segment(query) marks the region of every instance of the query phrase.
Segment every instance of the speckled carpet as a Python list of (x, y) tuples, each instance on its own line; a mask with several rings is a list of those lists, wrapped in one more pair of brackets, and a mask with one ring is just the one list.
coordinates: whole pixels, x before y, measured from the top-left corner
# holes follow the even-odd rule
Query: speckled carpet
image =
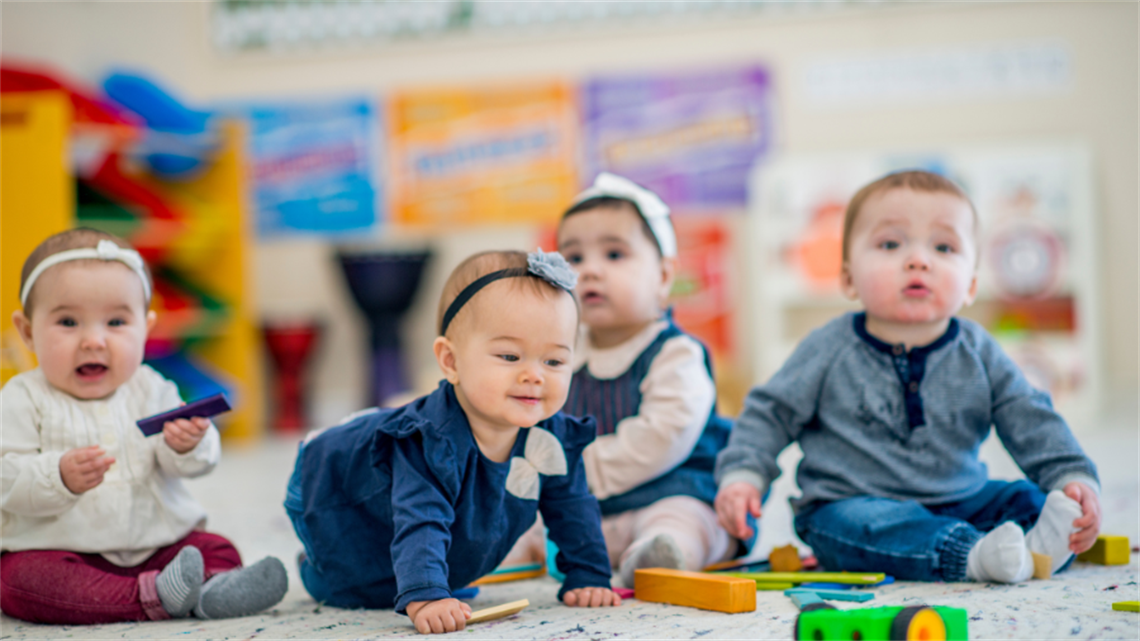
[[(284, 601), (272, 610), (256, 616), (220, 621), (183, 620), (90, 626), (50, 626), (31, 624), (0, 615), (0, 639), (309, 639), (392, 638), (417, 636), (406, 618), (389, 611), (352, 611), (318, 606), (302, 588), (292, 559), (300, 548), (280, 504), (295, 451), (295, 440), (269, 439), (254, 449), (228, 451), (216, 472), (189, 485), (210, 513), (209, 529), (232, 538), (248, 563), (270, 554), (280, 557), (290, 569), (290, 590)], [(875, 599), (862, 605), (938, 604), (963, 608), (969, 612), (971, 639), (1140, 639), (1140, 614), (1111, 611), (1112, 602), (1140, 600), (1137, 566), (1140, 555), (1134, 554), (1130, 565), (1110, 567), (1079, 564), (1053, 579), (1016, 585), (898, 583), (874, 589)], [(471, 604), (475, 610), (527, 597), (532, 605), (511, 618), (471, 626), (459, 635), (467, 639), (790, 639), (797, 609), (781, 592), (759, 592), (754, 613), (732, 615), (630, 600), (617, 608), (588, 610), (568, 608), (556, 602), (557, 583), (548, 577), (526, 581), (485, 586)], [(1140, 535), (1140, 474), (1138, 470), (1138, 434), (1134, 419), (1115, 423), (1078, 437), (1100, 468), (1103, 483), (1104, 533), (1127, 535), (1135, 545)], [(783, 500), (793, 488), (787, 476), (777, 484), (763, 520), (759, 553), (792, 540), (790, 512)], [(1011, 478), (1018, 474), (1006, 454), (991, 443), (983, 449), (994, 478)], [(787, 452), (781, 461), (787, 470), (795, 464), (796, 452)], [(858, 606), (836, 602), (841, 609)]]

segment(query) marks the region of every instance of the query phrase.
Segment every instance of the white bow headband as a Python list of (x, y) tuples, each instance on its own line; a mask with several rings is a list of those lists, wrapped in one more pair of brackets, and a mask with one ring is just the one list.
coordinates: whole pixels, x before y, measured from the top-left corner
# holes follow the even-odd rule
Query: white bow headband
[(596, 178), (592, 186), (582, 192), (574, 199), (573, 206), (592, 198), (603, 197), (614, 197), (630, 201), (635, 205), (653, 233), (664, 257), (675, 257), (677, 253), (677, 244), (674, 229), (669, 219), (670, 209), (656, 194), (627, 179), (608, 172), (602, 172)]
[(26, 307), (28, 295), (39, 276), (50, 267), (67, 261), (86, 259), (98, 259), (106, 261), (119, 261), (131, 268), (139, 277), (143, 284), (145, 299), (149, 301), (151, 296), (150, 286), (145, 270), (143, 260), (137, 251), (122, 248), (112, 241), (103, 239), (93, 248), (82, 248), (63, 251), (49, 256), (39, 263), (30, 274), (21, 291), (20, 296), (21, 305)]

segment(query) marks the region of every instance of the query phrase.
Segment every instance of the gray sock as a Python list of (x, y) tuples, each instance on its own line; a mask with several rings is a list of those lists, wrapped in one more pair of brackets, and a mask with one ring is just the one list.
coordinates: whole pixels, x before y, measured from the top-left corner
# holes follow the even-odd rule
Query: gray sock
[(204, 564), (200, 551), (195, 546), (185, 546), (162, 571), (156, 578), (156, 589), (162, 606), (171, 617), (178, 618), (188, 616), (198, 601), (203, 582)]
[(266, 557), (254, 565), (217, 574), (203, 585), (194, 615), (203, 619), (214, 619), (246, 616), (265, 610), (281, 601), (288, 589), (286, 570), (281, 561), (274, 557)]
[(655, 568), (684, 569), (685, 565), (683, 552), (671, 536), (667, 534), (659, 534), (647, 543), (641, 545), (631, 553), (627, 557), (621, 564), (619, 571), (624, 585), (628, 588), (634, 588), (635, 570), (643, 568)]

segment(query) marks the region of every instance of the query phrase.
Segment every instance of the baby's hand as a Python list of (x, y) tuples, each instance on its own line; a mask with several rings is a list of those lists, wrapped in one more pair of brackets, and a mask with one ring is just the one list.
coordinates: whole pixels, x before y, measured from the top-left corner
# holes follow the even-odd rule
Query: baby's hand
[(189, 419), (178, 419), (164, 423), (163, 433), (165, 441), (169, 447), (179, 454), (183, 454), (193, 449), (201, 441), (210, 425), (209, 419), (201, 417), (193, 417)]
[(728, 532), (732, 536), (739, 539), (749, 539), (753, 533), (752, 528), (748, 526), (746, 517), (749, 513), (756, 518), (761, 517), (761, 496), (758, 488), (746, 482), (740, 481), (721, 487), (718, 492), (715, 501), (715, 507), (719, 522)]
[(472, 613), (470, 606), (454, 598), (448, 598), (432, 601), (422, 601), (409, 603), (406, 609), (408, 615), (412, 620), (417, 632), (424, 634), (440, 633), (457, 631), (465, 629), (466, 622)]
[(1095, 542), (1098, 534), (1101, 522), (1101, 511), (1097, 494), (1086, 484), (1075, 481), (1065, 485), (1063, 489), (1064, 494), (1079, 503), (1082, 509), (1082, 516), (1074, 521), (1072, 526), (1080, 530), (1070, 535), (1070, 550), (1078, 554), (1090, 549)]
[(585, 587), (567, 591), (563, 596), (563, 600), (566, 605), (572, 607), (586, 607), (619, 606), (622, 602), (621, 598), (610, 589), (602, 587)]
[(81, 494), (99, 485), (103, 480), (105, 472), (116, 462), (114, 458), (104, 456), (105, 452), (101, 446), (96, 445), (73, 449), (63, 454), (59, 463), (61, 478), (66, 487), (74, 494)]

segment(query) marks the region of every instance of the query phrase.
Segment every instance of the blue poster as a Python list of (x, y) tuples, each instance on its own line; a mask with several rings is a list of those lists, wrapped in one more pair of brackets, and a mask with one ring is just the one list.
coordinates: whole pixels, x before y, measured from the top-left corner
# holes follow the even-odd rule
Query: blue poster
[(377, 223), (380, 195), (377, 187), (378, 105), (369, 97), (330, 101), (246, 105), (239, 111), (249, 120), (250, 134), (249, 159), (250, 177), (255, 204), (258, 232), (262, 237), (303, 234), (333, 236), (372, 231)]

